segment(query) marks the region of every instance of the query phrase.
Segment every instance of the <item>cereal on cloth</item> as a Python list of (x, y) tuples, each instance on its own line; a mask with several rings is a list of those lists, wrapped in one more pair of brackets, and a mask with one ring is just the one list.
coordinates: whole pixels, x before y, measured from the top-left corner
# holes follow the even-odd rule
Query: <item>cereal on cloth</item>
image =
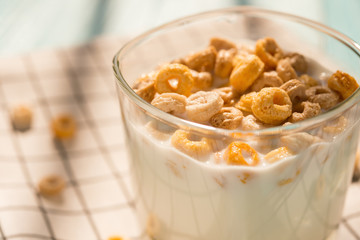
[(219, 77), (222, 78), (228, 78), (230, 75), (233, 69), (233, 59), (236, 53), (236, 49), (233, 48), (229, 50), (220, 50), (217, 55), (214, 70), (214, 74)]
[(243, 116), (242, 112), (238, 109), (234, 107), (224, 107), (216, 114), (211, 117), (209, 121), (212, 126), (220, 128), (229, 129), (235, 129), (239, 127), (243, 118)]
[(314, 86), (318, 86), (319, 84), (316, 80), (307, 74), (303, 74), (297, 79), (299, 80), (303, 83), (305, 84), (306, 88), (309, 88)]
[(278, 161), (293, 155), (293, 153), (286, 147), (281, 147), (276, 149), (275, 149), (271, 151), (264, 156), (264, 159), (269, 163), (274, 163)]
[(55, 175), (49, 175), (40, 180), (38, 187), (39, 193), (44, 196), (55, 196), (60, 194), (63, 190), (65, 186), (65, 182), (63, 178), (59, 176)]
[(308, 98), (308, 101), (315, 103), (319, 103), (322, 109), (328, 110), (329, 109), (333, 107), (338, 103), (340, 99), (338, 94), (332, 91), (330, 88), (321, 86), (316, 86), (308, 88), (305, 92)]
[(120, 236), (112, 236), (107, 239), (108, 240), (131, 240), (129, 238), (125, 238)]
[(283, 83), (282, 79), (279, 77), (276, 71), (272, 71), (268, 72), (264, 72), (259, 78), (257, 78), (251, 87), (251, 91), (253, 91), (257, 92), (266, 87), (280, 87)]
[(237, 49), (237, 48), (236, 44), (226, 39), (217, 37), (214, 37), (210, 39), (210, 41), (209, 45), (212, 46), (218, 51), (222, 50)]
[(183, 130), (178, 130), (172, 135), (171, 139), (171, 143), (174, 147), (188, 155), (193, 156), (200, 156), (208, 154), (212, 151), (210, 140), (206, 138), (202, 138), (199, 140), (191, 140), (191, 135), (190, 133)]
[(240, 59), (237, 63), (232, 72), (230, 76), (230, 84), (240, 93), (244, 93), (254, 82), (260, 75), (263, 72), (264, 68), (264, 63), (255, 55), (249, 55)]
[(302, 111), (300, 112), (293, 112), (289, 120), (289, 122), (296, 122), (301, 121), (316, 116), (321, 113), (321, 108), (319, 104), (306, 101), (301, 103)]
[(307, 61), (306, 60), (304, 56), (298, 53), (293, 52), (285, 55), (284, 58), (288, 58), (291, 65), (296, 72), (301, 73), (306, 73), (308, 69)]
[(247, 112), (252, 113), (252, 111), (251, 107), (255, 97), (257, 93), (255, 92), (249, 92), (251, 93), (243, 94), (240, 99), (235, 105), (235, 107), (243, 111)]
[(209, 47), (205, 49), (195, 53), (188, 55), (185, 60), (187, 66), (191, 69), (195, 70), (199, 72), (211, 72), (214, 68), (217, 53), (216, 49), (212, 46), (209, 46)]
[(341, 95), (342, 99), (345, 99), (349, 97), (359, 86), (355, 79), (353, 77), (346, 73), (338, 70), (333, 74), (331, 76), (328, 80), (328, 87), (333, 90), (337, 92)]
[(146, 225), (146, 231), (147, 235), (153, 238), (154, 238), (156, 234), (160, 231), (160, 225), (159, 221), (155, 215), (153, 214), (149, 214), (147, 218)]
[(287, 94), (288, 94), (293, 104), (294, 105), (306, 99), (307, 97), (306, 93), (305, 95), (306, 87), (303, 83), (296, 79), (293, 79), (286, 82), (282, 85), (279, 87), (284, 90), (285, 90)]
[(193, 90), (195, 92), (201, 90), (206, 90), (210, 88), (212, 86), (213, 82), (213, 78), (210, 72), (198, 72), (194, 70), (190, 70), (191, 73), (194, 81), (194, 85)]
[(11, 109), (10, 116), (12, 125), (15, 130), (22, 131), (26, 131), (26, 130), (30, 129), (32, 122), (33, 117), (33, 113), (30, 107), (25, 105), (17, 105)]
[(263, 122), (267, 124), (274, 124), (272, 125), (280, 124), (286, 120), (292, 113), (292, 103), (289, 96), (283, 89), (274, 87), (272, 88), (264, 88), (254, 96), (253, 103), (251, 109), (256, 118)]
[(55, 137), (59, 139), (68, 139), (74, 137), (76, 130), (76, 124), (74, 118), (70, 115), (66, 114), (62, 114), (52, 119), (51, 124), (51, 128)]
[(287, 147), (287, 148), (296, 153), (300, 152), (304, 150), (314, 143), (321, 142), (321, 138), (314, 136), (304, 132), (298, 132), (300, 133), (296, 133), (284, 136), (280, 138), (281, 143)]
[[(236, 142), (232, 142), (228, 147), (226, 150), (226, 160), (227, 164), (232, 165), (256, 166), (259, 162), (259, 156), (257, 152), (249, 145), (248, 144), (243, 142), (238, 141)], [(246, 154), (251, 156), (249, 160), (245, 160), (243, 152), (248, 153)]]
[(296, 79), (297, 77), (296, 71), (293, 68), (288, 58), (284, 58), (286, 59), (281, 59), (278, 63), (277, 67), (276, 68), (276, 72), (277, 72), (279, 77), (285, 82), (286, 82), (292, 79)]
[(151, 74), (147, 74), (140, 77), (135, 83), (132, 88), (134, 89), (135, 93), (148, 102), (151, 102), (154, 97), (156, 92), (154, 84), (155, 83), (154, 78)]
[(186, 100), (186, 96), (175, 93), (163, 93), (158, 95), (152, 100), (151, 104), (164, 112), (172, 114), (177, 115), (181, 114), (185, 112)]
[(193, 78), (189, 68), (184, 65), (175, 63), (173, 64), (166, 64), (161, 67), (156, 75), (155, 80), (155, 88), (158, 93), (174, 92), (180, 94), (187, 96), (191, 95), (191, 90), (194, 84)]
[(266, 38), (260, 39), (256, 42), (255, 51), (256, 54), (268, 68), (272, 69), (276, 68), (277, 65), (279, 60), (283, 57), (283, 53), (281, 49), (273, 38), (267, 37)]
[(187, 98), (186, 111), (188, 118), (193, 121), (198, 122), (205, 122), (209, 120), (213, 115), (220, 111), (223, 106), (224, 102), (220, 95), (216, 92), (212, 91), (204, 92), (206, 91), (200, 91), (198, 92), (193, 94)]
[(224, 106), (232, 106), (234, 104), (235, 100), (238, 96), (238, 95), (235, 90), (231, 87), (224, 87), (220, 88), (217, 88), (211, 91), (217, 92), (223, 100), (224, 102)]

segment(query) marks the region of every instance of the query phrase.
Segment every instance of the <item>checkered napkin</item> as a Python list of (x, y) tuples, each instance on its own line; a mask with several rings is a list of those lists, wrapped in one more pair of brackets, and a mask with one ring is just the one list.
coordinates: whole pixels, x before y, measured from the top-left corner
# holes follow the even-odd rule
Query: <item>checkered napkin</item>
[[(122, 136), (123, 132), (114, 84), (111, 64), (112, 56), (120, 48), (122, 41), (116, 38), (102, 38), (86, 45), (64, 49), (47, 50), (4, 59), (0, 59), (0, 240), (15, 239), (103, 240), (115, 235), (137, 239), (145, 239), (145, 233), (138, 227), (133, 207), (133, 196)], [(338, 238), (340, 240), (360, 240), (360, 183), (353, 183), (349, 190)], [(58, 143), (53, 140), (49, 127), (50, 120), (61, 113), (69, 113), (77, 120), (77, 137), (69, 142)], [(30, 104), (34, 113), (33, 126), (28, 132), (18, 132), (13, 130), (9, 121), (9, 110), (15, 105), (23, 103)], [(45, 198), (37, 193), (37, 184), (45, 175), (56, 174), (62, 176), (66, 182), (65, 190), (59, 198)]]

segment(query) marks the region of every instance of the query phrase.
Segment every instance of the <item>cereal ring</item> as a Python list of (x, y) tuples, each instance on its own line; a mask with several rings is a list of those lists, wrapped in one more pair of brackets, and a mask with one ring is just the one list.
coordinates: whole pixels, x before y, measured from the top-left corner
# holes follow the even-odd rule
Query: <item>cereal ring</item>
[(167, 64), (161, 67), (157, 74), (155, 78), (155, 89), (160, 93), (173, 92), (188, 96), (191, 94), (191, 90), (193, 86), (194, 82), (193, 78), (189, 69), (189, 68), (184, 65), (173, 63), (175, 64)]
[(319, 103), (321, 107), (321, 108), (326, 110), (331, 108), (336, 105), (339, 101), (339, 95), (331, 90), (331, 89), (326, 87), (320, 86), (315, 86), (306, 90), (306, 94), (308, 98), (308, 101), (315, 103)]
[(74, 120), (72, 116), (63, 114), (65, 115), (60, 115), (52, 120), (51, 125), (52, 130), (55, 137), (59, 139), (68, 139), (73, 137), (75, 133), (76, 129), (76, 125)]
[(251, 113), (252, 113), (252, 111), (251, 107), (253, 102), (254, 96), (256, 96), (256, 92), (252, 92), (245, 94), (241, 96), (240, 100), (236, 103), (235, 107), (243, 111), (245, 111)]
[(178, 115), (185, 112), (186, 100), (186, 96), (175, 93), (162, 93), (155, 97), (151, 103), (152, 105), (165, 112), (171, 114)]
[(25, 131), (29, 129), (30, 128), (32, 123), (33, 113), (30, 107), (23, 105), (19, 105), (11, 109), (10, 117), (14, 129), (20, 131)]
[(134, 89), (135, 93), (148, 102), (151, 102), (155, 95), (156, 91), (154, 85), (154, 79), (148, 74), (149, 75), (144, 75), (139, 78), (133, 86), (132, 88)]
[(286, 82), (292, 79), (296, 79), (297, 77), (297, 75), (295, 71), (291, 65), (291, 64), (288, 58), (284, 59), (282, 59), (279, 61), (277, 66), (276, 69), (277, 72), (279, 77), (285, 82)]
[(186, 57), (185, 62), (186, 60), (186, 65), (190, 68), (199, 72), (211, 72), (214, 68), (217, 52), (215, 48), (211, 46), (210, 46), (204, 50), (194, 53)]
[(210, 41), (209, 45), (214, 47), (217, 51), (224, 50), (235, 49), (237, 48), (235, 44), (232, 42), (226, 39), (215, 37), (214, 37), (210, 39)]
[(267, 162), (271, 164), (283, 159), (287, 158), (288, 157), (293, 155), (291, 151), (286, 147), (281, 147), (276, 149), (275, 149), (271, 151), (264, 156), (264, 158)]
[(236, 49), (231, 49), (229, 50), (220, 50), (217, 55), (214, 70), (214, 74), (219, 77), (222, 78), (228, 78), (230, 75), (233, 69), (233, 59), (236, 53)]
[(213, 115), (220, 111), (223, 106), (224, 101), (222, 99), (218, 93), (216, 92), (211, 91), (207, 92), (203, 91), (200, 91), (196, 93), (187, 98), (186, 112), (189, 119), (196, 122), (205, 122), (209, 120)]
[(359, 86), (355, 79), (353, 77), (346, 73), (338, 70), (333, 74), (331, 76), (328, 80), (328, 87), (333, 90), (339, 93), (340, 93), (341, 97), (344, 99), (348, 98)]
[(285, 58), (289, 58), (290, 63), (294, 70), (299, 73), (303, 73), (307, 72), (308, 67), (307, 62), (304, 56), (298, 53), (293, 52), (295, 53), (290, 53), (285, 55)]
[(211, 73), (207, 72), (198, 72), (194, 70), (190, 70), (191, 73), (193, 78), (194, 82), (193, 92), (196, 92), (200, 90), (204, 90), (208, 89), (212, 86), (213, 82), (213, 79)]
[(242, 129), (246, 131), (249, 130), (257, 130), (261, 129), (265, 127), (265, 125), (259, 121), (256, 117), (251, 114), (249, 114), (249, 115), (243, 118), (242, 123)]
[(210, 124), (215, 127), (227, 129), (235, 129), (239, 127), (243, 118), (243, 115), (241, 111), (236, 108), (232, 107), (225, 107), (220, 110), (220, 112), (214, 115), (210, 118)]
[(201, 140), (197, 141), (190, 140), (190, 133), (183, 130), (178, 130), (172, 135), (171, 140), (171, 142), (174, 147), (188, 155), (193, 156), (200, 156), (205, 155), (211, 152), (211, 147), (210, 140), (206, 138), (201, 138)]
[(55, 175), (50, 175), (46, 177), (42, 178), (38, 185), (39, 193), (43, 195), (44, 196), (55, 196), (61, 193), (63, 190), (65, 186), (65, 182), (63, 178), (59, 176)]
[(321, 108), (319, 104), (306, 101), (307, 102), (302, 102), (301, 104), (302, 110), (303, 108), (302, 112), (293, 112), (292, 115), (289, 120), (292, 123), (304, 120), (315, 116), (321, 113)]
[(263, 39), (259, 39), (256, 43), (255, 52), (256, 54), (268, 68), (274, 68), (277, 66), (278, 62), (282, 57), (283, 55), (282, 51), (274, 39), (269, 37), (267, 37)]
[(306, 88), (307, 88), (319, 85), (319, 84), (315, 79), (310, 76), (306, 74), (301, 75), (298, 79), (304, 84), (305, 84)]
[(254, 96), (253, 103), (251, 108), (254, 115), (261, 121), (268, 124), (273, 124), (275, 125), (280, 124), (288, 118), (292, 113), (292, 103), (289, 96), (285, 91), (280, 88), (272, 87), (274, 88), (264, 88)]
[(287, 82), (280, 86), (280, 88), (286, 91), (286, 92), (289, 96), (293, 104), (294, 105), (306, 99), (307, 97), (305, 93), (306, 89), (306, 86), (298, 80), (297, 79), (293, 79), (288, 81)]
[(266, 87), (280, 87), (283, 83), (282, 79), (279, 77), (276, 71), (273, 71), (269, 72), (265, 72), (258, 78), (255, 81), (251, 87), (251, 91), (253, 91), (257, 92)]
[[(243, 142), (238, 141), (236, 142), (232, 142), (228, 147), (226, 151), (226, 160), (227, 164), (232, 165), (256, 166), (259, 162), (259, 157), (257, 152), (251, 147), (247, 144)], [(244, 151), (251, 156), (250, 161), (245, 159), (242, 153)]]
[(235, 100), (236, 97), (237, 99), (237, 94), (233, 89), (232, 87), (223, 87), (221, 88), (217, 88), (211, 91), (217, 92), (223, 100), (225, 106), (232, 106)]
[(169, 139), (173, 131), (170, 130), (172, 129), (164, 128), (164, 127), (159, 121), (153, 120), (154, 121), (149, 121), (145, 126), (145, 128), (150, 135), (154, 138), (161, 141), (165, 141)]
[(322, 141), (319, 137), (313, 136), (307, 133), (303, 132), (298, 132), (300, 133), (295, 133), (281, 137), (280, 140), (281, 143), (289, 148), (292, 152), (297, 153), (302, 151), (309, 147), (311, 145), (318, 142)]
[(230, 76), (230, 83), (234, 88), (236, 90), (240, 93), (242, 93), (246, 91), (260, 75), (263, 72), (264, 68), (264, 63), (255, 55), (248, 55), (250, 56), (243, 57), (237, 64), (234, 68)]

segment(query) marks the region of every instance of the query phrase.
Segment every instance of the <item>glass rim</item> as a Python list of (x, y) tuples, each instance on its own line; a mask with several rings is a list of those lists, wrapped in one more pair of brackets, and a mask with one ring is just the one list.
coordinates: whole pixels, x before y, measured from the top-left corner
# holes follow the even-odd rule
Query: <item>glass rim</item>
[(197, 20), (201, 20), (205, 17), (213, 17), (231, 13), (249, 15), (275, 16), (292, 22), (296, 22), (323, 33), (342, 43), (360, 57), (360, 45), (344, 34), (323, 24), (317, 22), (306, 18), (287, 13), (248, 6), (237, 6), (233, 7), (203, 12), (195, 14), (174, 20), (149, 30), (127, 42), (115, 55), (113, 59), (113, 72), (117, 80), (117, 84), (131, 100), (133, 102), (151, 116), (171, 126), (208, 135), (213, 134), (224, 136), (239, 138), (246, 136), (265, 136), (280, 135), (292, 132), (296, 132), (315, 127), (325, 121), (333, 118), (352, 107), (360, 101), (360, 87), (349, 97), (327, 112), (322, 113), (317, 116), (284, 126), (276, 126), (255, 130), (242, 130), (236, 129), (232, 130), (219, 128), (194, 122), (180, 118), (164, 112), (147, 102), (137, 95), (129, 85), (122, 74), (119, 64), (119, 59), (132, 49), (159, 32), (178, 26), (193, 22)]

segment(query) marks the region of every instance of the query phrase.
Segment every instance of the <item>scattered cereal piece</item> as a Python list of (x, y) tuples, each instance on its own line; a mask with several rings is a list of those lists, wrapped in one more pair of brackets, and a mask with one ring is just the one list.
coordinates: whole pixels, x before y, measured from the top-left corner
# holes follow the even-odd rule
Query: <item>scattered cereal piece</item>
[(319, 137), (313, 136), (307, 133), (303, 132), (298, 132), (300, 133), (296, 133), (284, 136), (280, 138), (281, 143), (286, 146), (292, 151), (296, 153), (300, 152), (308, 147), (313, 144), (322, 141)]
[(134, 85), (133, 88), (136, 94), (138, 95), (146, 101), (149, 102), (151, 102), (155, 95), (156, 91), (154, 85), (154, 80), (151, 74), (146, 74), (148, 75), (144, 75), (139, 78)]
[[(243, 142), (232, 142), (228, 147), (226, 151), (226, 158), (227, 164), (232, 165), (256, 166), (259, 162), (259, 157), (257, 152), (251, 147), (247, 144)], [(246, 161), (243, 155), (243, 151), (250, 155), (250, 159)]]
[(235, 44), (232, 42), (226, 39), (221, 38), (217, 37), (214, 37), (210, 39), (210, 41), (209, 45), (214, 47), (217, 51), (224, 50), (235, 49), (237, 48)]
[(280, 87), (283, 83), (282, 79), (279, 77), (276, 71), (272, 71), (268, 72), (264, 72), (259, 78), (257, 78), (251, 87), (251, 91), (253, 91), (257, 92), (266, 87)]
[(249, 55), (245, 57), (244, 57), (239, 60), (237, 64), (234, 68), (230, 76), (230, 84), (240, 93), (242, 93), (246, 91), (254, 82), (260, 75), (263, 72), (264, 68), (264, 63), (255, 55)]
[(149, 214), (147, 218), (146, 227), (146, 231), (147, 235), (153, 238), (154, 238), (159, 231), (160, 229), (160, 225), (159, 221), (154, 214)]
[(214, 74), (219, 77), (222, 78), (228, 78), (230, 75), (233, 69), (233, 59), (236, 53), (236, 49), (232, 49), (228, 50), (221, 50), (218, 52), (215, 64), (214, 70)]
[(294, 70), (299, 73), (303, 73), (307, 72), (308, 67), (307, 62), (304, 56), (298, 53), (290, 53), (285, 55), (285, 58), (289, 58), (290, 63)]
[(247, 112), (252, 113), (252, 111), (251, 107), (255, 97), (257, 93), (255, 92), (249, 92), (251, 93), (243, 94), (240, 99), (235, 105), (235, 107), (243, 111)]
[(224, 87), (220, 88), (217, 88), (211, 91), (217, 92), (223, 100), (224, 102), (224, 106), (232, 106), (234, 103), (236, 97), (237, 99), (237, 94), (232, 87)]
[(44, 195), (45, 196), (55, 196), (60, 194), (64, 188), (65, 186), (65, 182), (63, 178), (59, 176), (55, 175), (50, 175), (46, 177), (45, 177), (39, 182), (38, 186), (40, 194)]
[(271, 164), (283, 159), (284, 159), (288, 157), (293, 155), (293, 153), (286, 147), (281, 147), (276, 149), (275, 149), (271, 151), (264, 156), (264, 158), (267, 162)]
[(189, 68), (184, 65), (173, 63), (175, 64), (167, 64), (162, 66), (158, 72), (155, 78), (155, 88), (159, 94), (160, 93), (173, 92), (187, 96), (191, 95), (191, 90), (194, 84), (193, 78)]
[(75, 133), (76, 129), (76, 125), (74, 120), (72, 116), (64, 114), (65, 115), (60, 115), (53, 119), (51, 123), (51, 126), (54, 136), (59, 139), (68, 139), (73, 137)]
[(285, 82), (286, 82), (292, 79), (296, 79), (297, 77), (297, 75), (295, 71), (291, 65), (290, 60), (287, 58), (283, 59), (281, 59), (278, 63), (277, 68), (276, 66), (276, 71), (281, 79)]
[(278, 62), (283, 56), (283, 55), (282, 51), (274, 39), (269, 37), (265, 37), (267, 38), (259, 39), (256, 43), (255, 52), (258, 57), (264, 62), (266, 66), (270, 68), (274, 68), (277, 66)]
[(196, 122), (205, 122), (209, 120), (213, 115), (220, 111), (223, 106), (224, 101), (222, 99), (218, 93), (216, 92), (211, 91), (207, 92), (203, 91), (200, 91), (196, 93), (187, 98), (186, 112), (189, 119)]
[(210, 72), (198, 72), (194, 70), (190, 70), (191, 73), (194, 81), (194, 86), (193, 91), (195, 92), (200, 90), (204, 90), (208, 89), (212, 86), (213, 82), (213, 78)]
[(305, 93), (306, 89), (306, 87), (303, 83), (296, 79), (293, 79), (286, 82), (282, 85), (279, 87), (282, 89), (286, 91), (286, 92), (289, 96), (293, 104), (294, 105), (306, 99), (307, 97)]
[(188, 56), (185, 60), (188, 67), (199, 72), (211, 72), (214, 68), (217, 53), (216, 49), (212, 46), (209, 46), (208, 48), (192, 54)]
[(301, 81), (301, 82), (305, 84), (306, 88), (309, 88), (314, 86), (318, 86), (319, 84), (315, 79), (310, 76), (306, 74), (301, 75), (298, 79)]
[(181, 114), (185, 112), (186, 100), (186, 96), (175, 93), (162, 93), (157, 96), (152, 100), (151, 104), (164, 112), (172, 114), (177, 115)]
[(286, 120), (292, 113), (292, 103), (289, 96), (285, 91), (280, 88), (272, 87), (274, 88), (264, 88), (254, 96), (253, 103), (251, 108), (254, 115), (261, 121), (268, 124), (280, 124)]
[(356, 154), (355, 165), (354, 169), (353, 178), (354, 181), (358, 181), (360, 178), (360, 154), (359, 149)]
[(259, 121), (256, 117), (251, 114), (243, 118), (242, 123), (242, 129), (246, 131), (249, 130), (256, 130), (261, 129), (265, 127), (264, 124)]
[(17, 105), (19, 106), (15, 106), (11, 111), (10, 115), (12, 124), (15, 130), (21, 131), (25, 131), (29, 129), (31, 127), (33, 115), (31, 108), (25, 105)]
[(359, 86), (355, 79), (353, 77), (346, 73), (338, 70), (328, 79), (328, 87), (333, 90), (339, 93), (340, 93), (341, 97), (344, 99), (348, 98)]
[(308, 98), (308, 101), (315, 103), (319, 103), (321, 107), (322, 108), (326, 110), (331, 108), (336, 105), (339, 101), (339, 97), (337, 93), (334, 92), (329, 88), (321, 86), (314, 86), (306, 90), (306, 94)]
[(198, 141), (194, 140), (190, 140), (191, 133), (182, 130), (178, 130), (172, 135), (171, 140), (171, 142), (174, 147), (190, 156), (200, 156), (205, 155), (211, 152), (211, 147), (210, 140), (206, 138), (202, 138)]
[(240, 126), (243, 116), (242, 112), (236, 108), (232, 107), (223, 107), (217, 114), (213, 115), (210, 119), (210, 124), (215, 127), (227, 129), (235, 129)]
[(321, 113), (321, 108), (319, 104), (317, 103), (312, 103), (307, 101), (301, 103), (302, 111), (303, 112), (293, 112), (292, 115), (289, 120), (292, 123), (300, 121), (316, 116)]

